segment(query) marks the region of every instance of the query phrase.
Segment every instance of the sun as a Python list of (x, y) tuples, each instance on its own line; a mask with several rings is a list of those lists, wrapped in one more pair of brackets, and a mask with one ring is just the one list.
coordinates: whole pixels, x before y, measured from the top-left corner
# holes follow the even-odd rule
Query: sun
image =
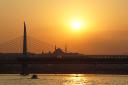
[(79, 22), (73, 22), (72, 24), (72, 28), (76, 30), (80, 29), (81, 25), (81, 23)]
[(73, 19), (68, 20), (67, 25), (67, 29), (68, 27), (67, 32), (68, 30), (71, 34), (72, 33), (76, 35), (78, 34), (82, 34), (87, 31), (88, 31), (88, 27), (86, 19), (77, 18), (73, 18)]
[(81, 28), (82, 23), (79, 21), (73, 21), (71, 24), (71, 26), (72, 30), (76, 31), (81, 30), (82, 26)]

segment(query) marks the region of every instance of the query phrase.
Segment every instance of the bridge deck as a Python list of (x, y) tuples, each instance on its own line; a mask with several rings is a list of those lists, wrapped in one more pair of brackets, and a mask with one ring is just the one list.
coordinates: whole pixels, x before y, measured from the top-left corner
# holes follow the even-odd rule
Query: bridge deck
[(54, 57), (40, 57), (36, 56), (38, 57), (34, 57), (30, 56), (32, 57), (25, 57), (27, 58), (23, 57), (7, 58), (3, 57), (5, 58), (0, 58), (0, 64), (128, 64), (128, 57), (126, 56), (118, 57), (120, 56), (112, 57), (99, 57), (101, 58), (93, 57), (88, 57), (90, 56), (86, 57), (81, 57), (83, 56), (75, 57), (64, 57), (60, 58)]

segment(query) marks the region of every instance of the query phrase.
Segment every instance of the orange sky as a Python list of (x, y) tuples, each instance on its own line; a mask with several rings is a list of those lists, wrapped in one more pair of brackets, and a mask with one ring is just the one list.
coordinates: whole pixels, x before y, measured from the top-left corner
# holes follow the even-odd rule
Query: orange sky
[[(33, 37), (44, 42), (49, 43), (53, 45), (56, 44), (60, 47), (64, 47), (65, 43), (67, 43), (70, 51), (77, 51), (83, 53), (90, 54), (117, 53), (125, 53), (128, 49), (128, 37), (127, 39), (128, 33), (128, 0), (0, 0), (0, 43), (2, 43), (13, 39), (17, 37), (22, 36), (23, 32), (23, 22), (25, 19), (28, 29), (28, 35)], [(84, 24), (82, 28), (85, 30), (83, 30), (78, 32), (74, 32), (71, 28), (70, 23), (75, 19), (76, 19), (82, 22), (83, 20)]]

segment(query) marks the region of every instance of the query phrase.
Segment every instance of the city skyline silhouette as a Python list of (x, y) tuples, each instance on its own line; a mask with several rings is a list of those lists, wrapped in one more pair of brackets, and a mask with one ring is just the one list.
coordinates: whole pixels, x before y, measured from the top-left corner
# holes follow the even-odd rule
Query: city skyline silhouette
[[(32, 46), (28, 48), (39, 50), (37, 52), (41, 52), (40, 50), (43, 49), (49, 51), (46, 49), (53, 49), (55, 44), (59, 47), (64, 49), (65, 43), (67, 43), (68, 48), (70, 51), (83, 53), (86, 54), (117, 54), (115, 53), (122, 54), (127, 54), (128, 48), (128, 37), (127, 39), (128, 33), (128, 15), (127, 8), (128, 10), (127, 0), (110, 0), (112, 1), (104, 0), (94, 0), (96, 1), (88, 0), (56, 0), (58, 1), (51, 0), (43, 1), (39, 0), (33, 1), (30, 0), (26, 1), (25, 0), (19, 1), (15, 0), (11, 1), (6, 1), (1, 0), (0, 3), (0, 44), (13, 39), (23, 36), (23, 23), (25, 20), (28, 30), (28, 36), (31, 36), (37, 40), (44, 42), (51, 45), (50, 48), (46, 46), (46, 48), (41, 47), (37, 45), (36, 47)], [(3, 50), (7, 49), (11, 51), (11, 46), (8, 48), (5, 44), (5, 47)], [(19, 49), (19, 46), (16, 46), (17, 50)], [(2, 49), (4, 46), (0, 46)], [(17, 42), (19, 41), (15, 41), (13, 42)], [(33, 39), (32, 42), (34, 42)]]

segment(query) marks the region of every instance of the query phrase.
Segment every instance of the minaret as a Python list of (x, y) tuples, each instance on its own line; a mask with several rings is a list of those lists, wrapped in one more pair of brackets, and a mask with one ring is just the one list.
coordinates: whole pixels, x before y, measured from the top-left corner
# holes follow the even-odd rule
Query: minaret
[(26, 25), (24, 21), (24, 31), (23, 44), (23, 55), (26, 56), (27, 54), (27, 36)]
[(65, 44), (65, 53), (67, 53), (67, 44)]
[(55, 52), (57, 48), (56, 49), (56, 44), (55, 47)]

